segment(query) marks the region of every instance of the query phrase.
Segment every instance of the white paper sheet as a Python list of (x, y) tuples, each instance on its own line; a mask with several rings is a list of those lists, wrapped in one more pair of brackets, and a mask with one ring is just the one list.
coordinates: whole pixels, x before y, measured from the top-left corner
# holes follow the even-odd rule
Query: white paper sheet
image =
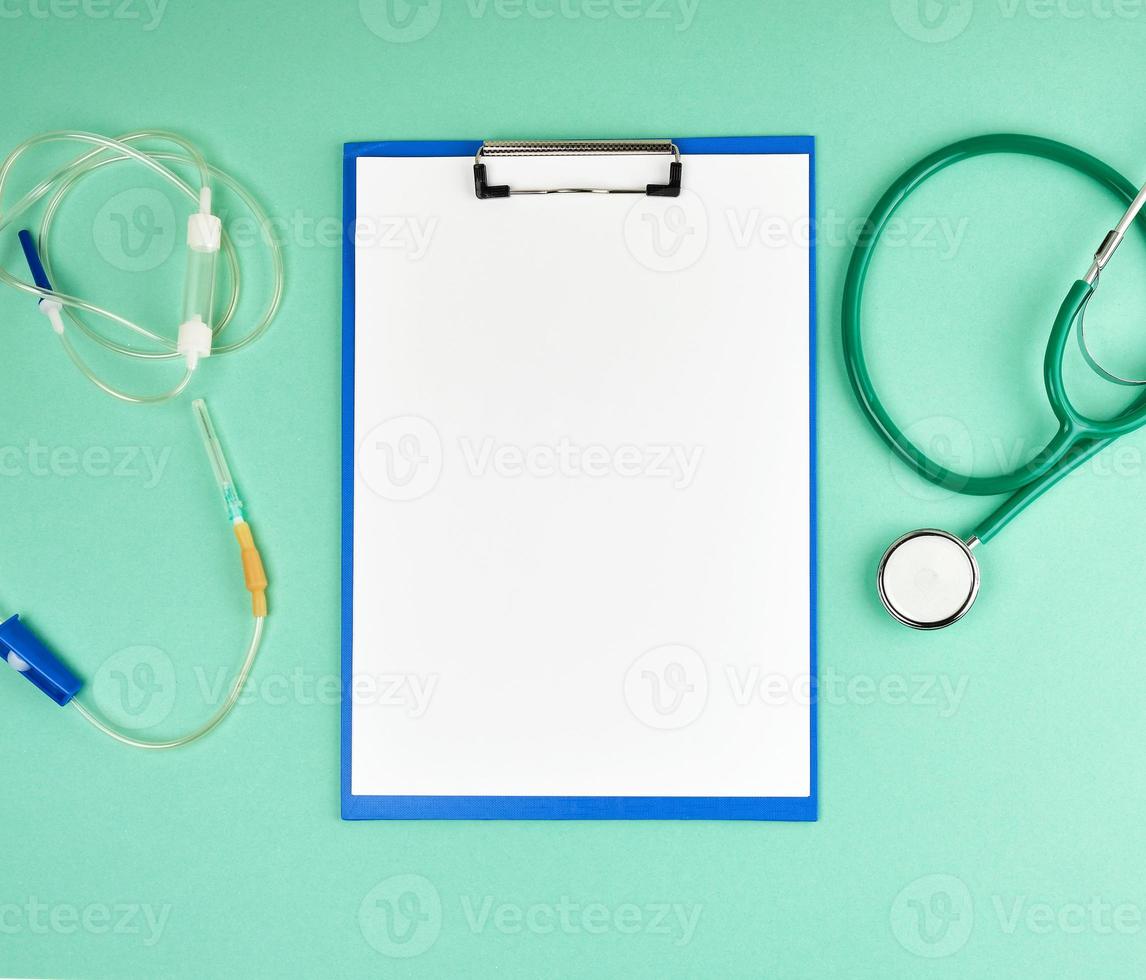
[[(687, 155), (681, 199), (588, 195), (476, 200), (468, 158), (362, 158), (357, 163), (355, 438), (352, 790), (355, 795), (804, 796), (810, 795), (809, 168), (807, 155)], [(666, 179), (663, 158), (492, 160), (489, 180), (521, 186), (605, 182), (616, 187)]]

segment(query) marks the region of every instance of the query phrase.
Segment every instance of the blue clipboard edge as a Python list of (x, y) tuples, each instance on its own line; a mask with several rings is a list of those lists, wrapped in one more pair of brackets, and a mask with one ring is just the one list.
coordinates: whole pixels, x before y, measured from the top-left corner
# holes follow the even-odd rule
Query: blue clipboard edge
[[(356, 218), (356, 163), (360, 157), (473, 157), (481, 140), (351, 142), (344, 145), (343, 176), (343, 239), (342, 343), (342, 510), (341, 543), (342, 567), (341, 622), (341, 813), (343, 820), (453, 819), (664, 819), (814, 821), (818, 819), (818, 698), (813, 697), (810, 707), (810, 795), (806, 797), (596, 797), (514, 796), (355, 796), (351, 791), (352, 751), (352, 639), (353, 585), (355, 273), (352, 229)], [(810, 675), (818, 679), (817, 634), (817, 552), (816, 325), (817, 321), (816, 236), (812, 234), (809, 259), (810, 616)], [(682, 154), (805, 154), (809, 161), (809, 216), (816, 216), (815, 142), (812, 136), (779, 136), (771, 137), (699, 137), (674, 140)]]

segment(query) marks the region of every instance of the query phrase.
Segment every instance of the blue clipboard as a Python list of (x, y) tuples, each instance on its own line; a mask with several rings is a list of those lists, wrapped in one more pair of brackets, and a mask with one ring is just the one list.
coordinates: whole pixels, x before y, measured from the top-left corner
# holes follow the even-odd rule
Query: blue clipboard
[[(818, 700), (815, 694), (817, 676), (816, 323), (816, 247), (814, 234), (809, 247), (809, 298), (810, 582), (810, 674), (813, 679), (810, 712), (810, 794), (802, 797), (503, 796), (393, 796), (355, 795), (352, 791), (352, 723), (355, 446), (355, 249), (353, 231), (357, 215), (357, 160), (369, 157), (446, 157), (473, 158), (483, 143), (479, 140), (353, 142), (344, 145), (343, 178), (343, 214), (345, 234), (343, 244), (342, 466), (341, 729), (341, 815), (344, 820), (462, 819), (666, 819), (816, 821), (818, 817)], [(814, 138), (809, 136), (705, 137), (673, 139), (682, 154), (806, 154), (809, 170), (809, 216), (816, 215)]]

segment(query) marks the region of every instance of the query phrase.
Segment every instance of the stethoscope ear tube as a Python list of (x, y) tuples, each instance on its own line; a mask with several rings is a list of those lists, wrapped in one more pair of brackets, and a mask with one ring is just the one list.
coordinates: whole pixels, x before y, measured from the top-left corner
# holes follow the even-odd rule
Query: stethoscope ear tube
[[(1033, 136), (1014, 134), (996, 134), (970, 138), (937, 150), (908, 169), (884, 192), (870, 215), (852, 253), (845, 279), (842, 318), (842, 336), (845, 366), (853, 391), (869, 422), (895, 455), (924, 479), (950, 490), (971, 495), (996, 495), (1013, 493), (1048, 470), (1046, 453), (1009, 472), (988, 477), (954, 471), (928, 456), (907, 437), (881, 402), (870, 375), (863, 346), (863, 293), (870, 265), (882, 235), (896, 211), (921, 184), (950, 165), (982, 155), (1001, 153), (1035, 156), (1064, 164), (1090, 177), (1127, 201), (1135, 201), (1137, 186), (1099, 159), (1061, 142)], [(1067, 299), (1071, 301), (1077, 287), (1076, 283)]]

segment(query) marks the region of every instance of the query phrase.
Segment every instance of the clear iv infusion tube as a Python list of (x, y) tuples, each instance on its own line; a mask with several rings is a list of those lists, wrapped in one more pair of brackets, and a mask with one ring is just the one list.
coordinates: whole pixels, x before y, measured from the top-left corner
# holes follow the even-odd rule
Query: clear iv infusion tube
[(229, 519), (234, 523), (241, 522), (243, 518), (243, 507), (236, 490), (231, 472), (205, 402), (198, 398), (192, 405), (198, 423), (200, 435), (216, 481), (222, 495)]
[[(249, 208), (263, 234), (271, 266), (271, 286), (268, 300), (255, 326), (235, 342), (209, 344), (214, 357), (244, 348), (263, 335), (281, 303), (284, 273), (280, 244), (270, 232), (269, 219), (254, 197), (236, 180), (208, 164), (194, 145), (172, 132), (154, 130), (131, 133), (117, 139), (79, 131), (50, 132), (28, 140), (12, 151), (0, 166), (0, 234), (41, 201), (47, 198), (36, 243), (46, 274), (52, 278), (50, 232), (61, 202), (78, 180), (110, 164), (135, 161), (176, 187), (203, 211), (209, 211), (212, 179), (229, 189)], [(39, 298), (59, 304), (69, 321), (94, 343), (120, 356), (147, 361), (178, 358), (184, 355), (171, 338), (96, 304), (54, 288), (46, 288), (19, 278), (0, 266), (0, 282)], [(37, 183), (11, 206), (5, 206), (14, 165), (27, 153), (38, 146), (63, 142), (79, 142), (93, 147)], [(188, 385), (193, 369), (191, 361), (176, 386), (158, 394), (142, 395), (125, 392), (96, 375), (64, 331), (58, 334), (66, 353), (80, 371), (101, 390), (125, 402), (150, 405), (177, 397)], [(214, 254), (208, 259), (191, 249), (183, 308), (209, 313), (214, 303)], [(241, 279), (235, 247), (224, 231), (219, 242), (227, 268), (230, 288), (223, 311), (214, 325), (205, 319), (216, 341), (233, 318), (239, 300)], [(148, 344), (140, 348), (112, 339), (94, 328), (82, 314), (102, 317)], [(138, 143), (169, 143), (177, 152), (141, 148)], [(195, 182), (190, 184), (172, 166), (193, 171)]]
[(207, 722), (193, 731), (175, 739), (150, 741), (137, 738), (112, 726), (84, 705), (77, 697), (70, 702), (85, 719), (97, 729), (124, 745), (145, 750), (162, 750), (178, 748), (195, 741), (210, 733), (226, 718), (237, 702), (256, 659), (262, 640), (265, 617), (259, 617), (254, 620), (253, 632), (242, 664), (231, 686), (228, 696)]
[[(154, 130), (131, 133), (116, 139), (79, 131), (52, 132), (27, 140), (0, 163), (0, 233), (6, 231), (46, 197), (39, 230), (34, 239), (21, 231), (22, 243), (36, 282), (27, 282), (0, 266), (0, 282), (37, 298), (69, 358), (92, 383), (120, 401), (153, 405), (176, 397), (187, 387), (200, 356), (231, 353), (250, 345), (267, 330), (281, 303), (284, 274), (281, 247), (270, 232), (269, 219), (254, 197), (236, 180), (207, 163), (195, 146), (172, 132)], [(49, 241), (54, 219), (64, 198), (80, 179), (110, 164), (133, 161), (147, 168), (194, 201), (197, 207), (188, 224), (188, 260), (178, 341), (100, 306), (54, 287)], [(58, 703), (70, 703), (94, 727), (125, 745), (148, 750), (174, 749), (197, 740), (216, 728), (235, 706), (260, 650), (267, 612), (265, 572), (219, 440), (204, 403), (199, 399), (193, 405), (198, 426), (240, 550), (246, 584), (251, 596), (254, 625), (245, 654), (224, 701), (202, 726), (178, 738), (149, 741), (120, 730), (65, 690)], [(225, 187), (245, 204), (262, 230), (271, 268), (271, 285), (268, 300), (254, 326), (237, 340), (218, 344), (219, 337), (235, 315), (240, 295), (240, 269), (235, 247), (212, 212), (212, 180)], [(140, 395), (123, 391), (98, 376), (70, 340), (61, 313), (91, 341), (114, 354), (143, 361), (185, 358), (185, 374), (172, 388), (158, 394)], [(8, 207), (12, 168), (36, 146), (76, 141), (93, 147), (48, 175)], [(145, 345), (135, 346), (110, 338), (90, 325), (84, 314), (106, 319)], [(216, 319), (216, 260), (220, 250), (226, 263), (230, 289)], [(46, 691), (60, 674), (48, 678), (13, 652), (8, 655), (8, 663), (33, 676)], [(72, 677), (37, 640), (33, 648), (49, 667)], [(139, 143), (168, 143), (174, 150), (144, 149)], [(190, 183), (173, 167), (194, 174)], [(5, 625), (20, 630), (16, 616)]]
[(70, 702), (84, 719), (100, 731), (125, 745), (146, 750), (174, 749), (198, 740), (212, 731), (223, 721), (235, 706), (256, 660), (262, 640), (267, 611), (265, 594), (267, 585), (265, 573), (249, 527), (244, 518), (243, 506), (238, 496), (228, 464), (205, 402), (200, 399), (192, 403), (201, 437), (226, 509), (227, 515), (240, 544), (247, 589), (251, 592), (254, 617), (253, 631), (241, 664), (222, 703), (204, 724), (183, 736), (166, 740), (144, 740), (118, 729), (76, 698)]

